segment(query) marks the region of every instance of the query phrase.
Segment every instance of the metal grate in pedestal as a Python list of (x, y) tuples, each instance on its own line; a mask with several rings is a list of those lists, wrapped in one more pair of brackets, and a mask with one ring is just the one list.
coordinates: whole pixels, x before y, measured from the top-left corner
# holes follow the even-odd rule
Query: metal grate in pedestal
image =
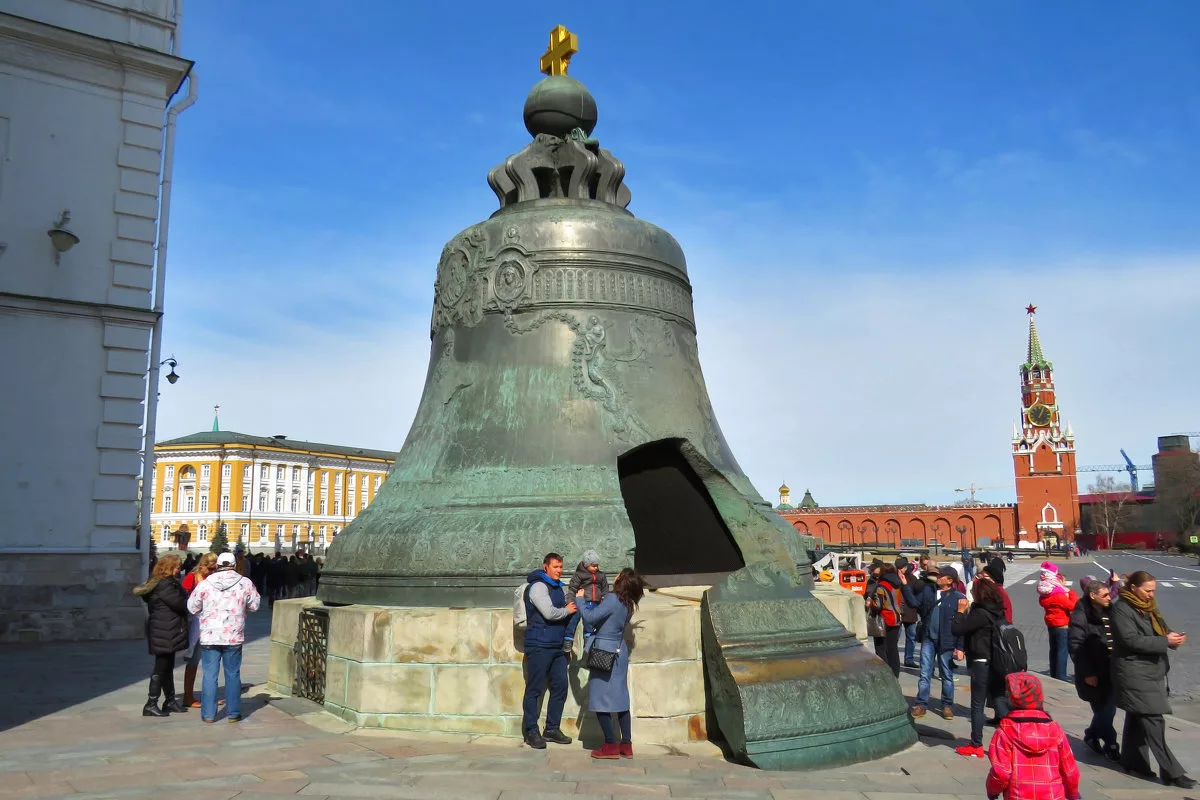
[(325, 606), (314, 606), (302, 610), (300, 614), (296, 650), (296, 668), (292, 695), (312, 700), (323, 704), (325, 695), (327, 646), (329, 625), (329, 612)]

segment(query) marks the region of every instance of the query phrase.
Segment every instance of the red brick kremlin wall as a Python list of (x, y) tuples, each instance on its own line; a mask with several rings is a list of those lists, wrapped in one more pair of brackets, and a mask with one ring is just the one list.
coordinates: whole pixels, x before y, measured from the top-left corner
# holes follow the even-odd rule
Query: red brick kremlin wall
[(861, 545), (868, 544), (886, 548), (916, 547), (927, 548), (935, 539), (942, 548), (981, 547), (980, 539), (1015, 547), (1017, 531), (1016, 507), (1011, 505), (933, 506), (915, 505), (828, 507), (813, 509), (779, 509), (778, 513), (799, 532), (819, 537), (827, 544)]

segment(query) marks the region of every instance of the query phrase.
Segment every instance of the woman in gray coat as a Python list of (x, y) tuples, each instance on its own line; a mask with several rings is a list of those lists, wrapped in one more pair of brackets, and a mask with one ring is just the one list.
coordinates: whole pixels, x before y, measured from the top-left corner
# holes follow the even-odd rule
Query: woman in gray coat
[[(579, 607), (578, 612), (586, 625), (596, 629), (586, 648), (585, 658), (594, 649), (617, 653), (612, 671), (591, 670), (588, 685), (588, 709), (597, 714), (597, 720), (604, 735), (604, 744), (600, 749), (592, 751), (592, 757), (602, 759), (633, 758), (628, 680), (629, 651), (625, 641), (626, 629), (644, 593), (644, 584), (640, 575), (632, 569), (624, 568), (613, 583), (611, 592), (598, 604), (590, 608), (585, 605)], [(617, 742), (612, 718), (616, 713), (621, 732), (621, 743)], [(576, 595), (583, 595), (582, 588)]]
[(1154, 779), (1146, 749), (1153, 751), (1164, 784), (1189, 789), (1197, 784), (1187, 775), (1166, 744), (1164, 715), (1172, 713), (1168, 698), (1167, 674), (1169, 670), (1168, 651), (1186, 643), (1186, 635), (1172, 632), (1156, 607), (1156, 579), (1144, 570), (1129, 574), (1125, 587), (1120, 590), (1120, 602), (1112, 606), (1111, 621), (1114, 637), (1112, 656), (1112, 677), (1116, 683), (1117, 705), (1126, 712), (1121, 748), (1121, 763), (1129, 773), (1148, 780)]

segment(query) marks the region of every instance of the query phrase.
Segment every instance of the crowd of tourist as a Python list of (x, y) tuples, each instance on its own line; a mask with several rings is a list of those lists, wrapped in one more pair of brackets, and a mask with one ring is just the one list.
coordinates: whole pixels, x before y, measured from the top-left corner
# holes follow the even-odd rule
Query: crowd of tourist
[[(1029, 673), (1023, 635), (1013, 623), (1011, 599), (1004, 588), (1006, 563), (994, 556), (976, 573), (964, 563), (962, 573), (925, 556), (914, 564), (902, 556), (893, 563), (873, 562), (865, 595), (868, 624), (877, 655), (900, 676), (900, 635), (905, 637), (903, 665), (919, 668), (917, 695), (909, 713), (916, 720), (931, 706), (933, 675), (938, 672), (940, 715), (953, 720), (954, 670), (962, 663), (970, 679), (970, 739), (956, 753), (992, 761), (986, 788), (989, 797), (1078, 799), (1079, 772), (1063, 731), (1044, 711), (1040, 679)], [(1170, 651), (1186, 644), (1186, 635), (1172, 631), (1156, 606), (1156, 578), (1144, 571), (1085, 580), (1080, 598), (1052, 561), (1041, 564), (1037, 591), (1048, 635), (1051, 678), (1066, 680), (1068, 662), (1074, 662), (1076, 691), (1091, 706), (1093, 717), (1083, 736), (1086, 745), (1139, 777), (1153, 781), (1152, 753), (1164, 784), (1188, 789), (1196, 786), (1167, 746), (1164, 716), (1171, 713), (1166, 684)], [(218, 676), (224, 671), (226, 719), (240, 721), (240, 668), (246, 613), (257, 610), (263, 595), (272, 600), (315, 593), (319, 579), (320, 563), (305, 554), (289, 557), (244, 556), (240, 551), (180, 559), (176, 554), (157, 559), (149, 579), (133, 590), (147, 605), (146, 639), (153, 663), (144, 715), (154, 717), (200, 708), (202, 721), (212, 723), (218, 714)], [(526, 670), (522, 731), (527, 745), (539, 749), (572, 741), (560, 728), (568, 687), (568, 664), (581, 631), (583, 666), (590, 670), (587, 709), (595, 715), (605, 742), (590, 755), (600, 760), (633, 757), (626, 640), (645, 587), (638, 572), (625, 567), (610, 584), (595, 551), (585, 550), (569, 582), (563, 583), (564, 557), (551, 552), (515, 593), (514, 626), (522, 631)], [(173, 676), (176, 652), (187, 651), (183, 698), (177, 697)], [(987, 707), (993, 708), (996, 731), (985, 751), (983, 735)], [(538, 721), (541, 694), (549, 686), (544, 728)], [(1118, 707), (1126, 713), (1120, 738), (1113, 724)], [(198, 668), (204, 669), (199, 700), (193, 691)]]
[[(237, 572), (250, 579), (261, 596), (267, 599), (272, 606), (276, 600), (314, 596), (318, 588), (323, 560), (303, 551), (287, 556), (280, 553), (270, 556), (264, 553), (246, 554), (240, 544), (233, 552)], [(203, 557), (189, 553), (181, 569), (188, 574)]]
[[(893, 564), (873, 561), (865, 593), (868, 627), (878, 657), (900, 676), (899, 637), (904, 634), (904, 665), (919, 669), (917, 696), (910, 712), (914, 719), (925, 715), (932, 701), (931, 686), (935, 670), (940, 682), (940, 714), (953, 719), (955, 669), (962, 664), (970, 680), (970, 739), (955, 750), (962, 756), (991, 759), (988, 796), (1078, 798), (1078, 770), (1064, 735), (1042, 710), (1040, 681), (1029, 672), (1023, 635), (1013, 623), (1011, 599), (1004, 588), (1005, 562), (994, 556), (975, 574), (973, 557), (963, 554), (963, 572), (925, 557), (915, 564), (900, 556)], [(1080, 597), (1052, 561), (1041, 563), (1036, 588), (1049, 643), (1049, 676), (1067, 681), (1069, 664), (1074, 663), (1076, 692), (1091, 708), (1093, 717), (1083, 736), (1085, 744), (1139, 778), (1156, 780), (1149, 756), (1155, 757), (1163, 784), (1187, 789), (1196, 786), (1167, 746), (1164, 716), (1171, 713), (1167, 685), (1170, 652), (1186, 643), (1187, 635), (1172, 631), (1155, 605), (1156, 578), (1144, 571), (1084, 580)], [(983, 736), (988, 707), (992, 708), (997, 731), (985, 751)], [(1113, 723), (1118, 707), (1126, 712), (1123, 731), (1119, 739)]]

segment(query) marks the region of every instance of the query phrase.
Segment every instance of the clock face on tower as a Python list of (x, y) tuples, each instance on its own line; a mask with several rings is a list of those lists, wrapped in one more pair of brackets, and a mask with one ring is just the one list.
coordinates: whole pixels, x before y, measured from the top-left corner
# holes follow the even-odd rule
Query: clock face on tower
[(1038, 427), (1045, 427), (1049, 426), (1052, 420), (1052, 413), (1049, 407), (1040, 403), (1036, 403), (1027, 410), (1027, 418), (1031, 425)]

